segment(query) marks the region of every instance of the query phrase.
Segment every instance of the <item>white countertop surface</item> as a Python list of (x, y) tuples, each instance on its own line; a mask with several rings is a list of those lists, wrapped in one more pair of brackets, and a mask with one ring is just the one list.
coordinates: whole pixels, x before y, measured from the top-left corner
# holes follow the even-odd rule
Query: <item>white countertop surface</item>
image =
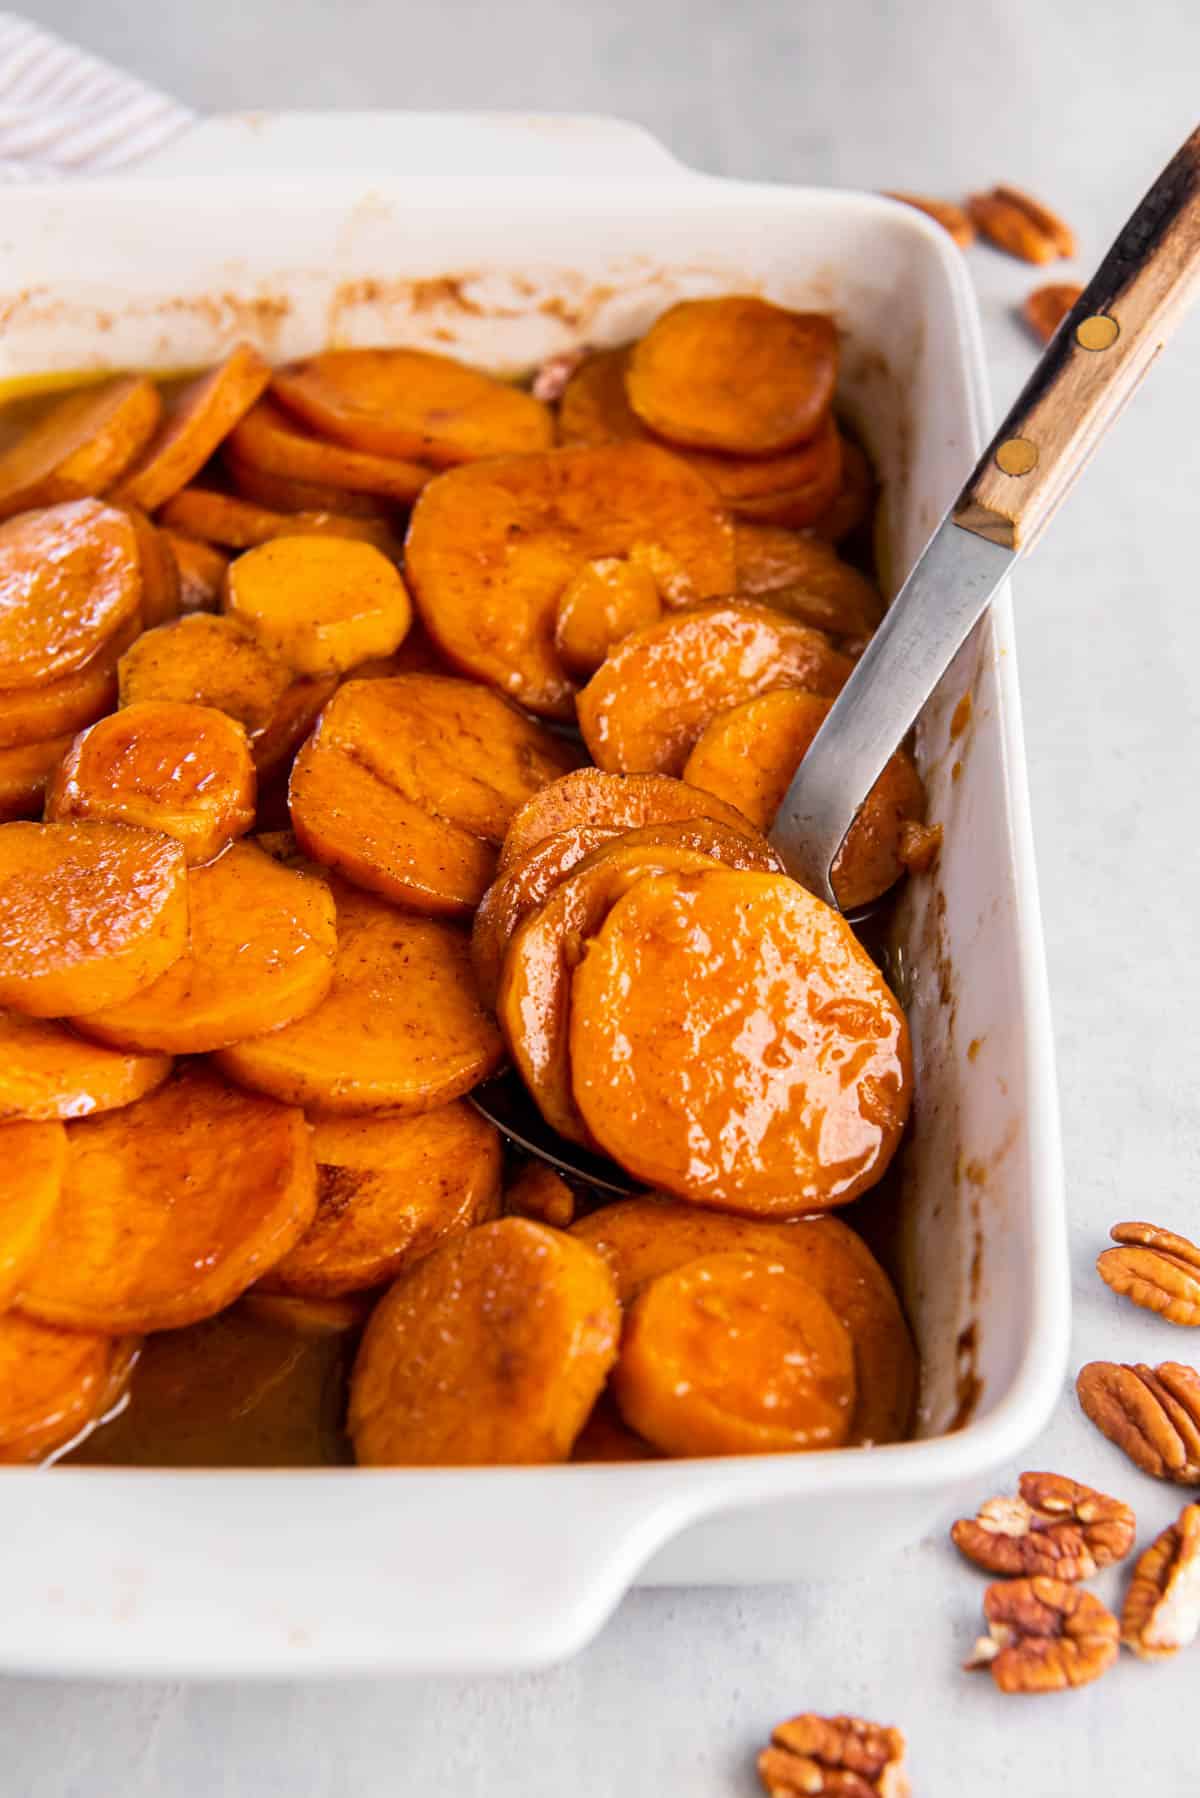
[[(821, 1587), (635, 1593), (590, 1649), (566, 1667), (522, 1679), (256, 1687), (0, 1682), (0, 1789), (7, 1798), (540, 1798), (729, 1798), (758, 1791), (752, 1757), (775, 1721), (798, 1710), (859, 1712), (907, 1731), (916, 1798), (1193, 1798), (1200, 1790), (1200, 1648), (1156, 1668), (1126, 1658), (1100, 1685), (1043, 1700), (1001, 1699), (987, 1678), (957, 1671), (976, 1631), (983, 1583), (946, 1544), (950, 1515), (931, 1513), (926, 1537), (869, 1578), (846, 1566)], [(30, 0), (28, 15), (202, 108), (313, 107), (527, 108), (621, 113), (653, 129), (684, 159), (725, 174), (952, 194), (1003, 178), (1041, 193), (1078, 227), (1083, 274), (1200, 113), (1200, 11), (1193, 0), (1143, 0), (1135, 6), (1016, 0), (986, 8), (929, 0), (528, 0), (508, 7), (481, 0), (121, 0)], [(1076, 1302), (1072, 1371), (1089, 1358), (1200, 1360), (1200, 1342), (1112, 1299), (1092, 1271), (1111, 1221), (1141, 1215), (1197, 1235), (1200, 1219), (1198, 763), (1200, 759), (1200, 556), (1198, 549), (1200, 311), (1179, 335), (1017, 584), (1018, 635), (1061, 1080)], [(1021, 1465), (1053, 1468), (1115, 1491), (1137, 1506), (1143, 1541), (1175, 1515), (1186, 1494), (1142, 1477), (1081, 1418), (1069, 1389), (1049, 1430)], [(999, 404), (1013, 396), (1035, 354), (1011, 308), (1044, 275), (979, 249), (973, 253)]]

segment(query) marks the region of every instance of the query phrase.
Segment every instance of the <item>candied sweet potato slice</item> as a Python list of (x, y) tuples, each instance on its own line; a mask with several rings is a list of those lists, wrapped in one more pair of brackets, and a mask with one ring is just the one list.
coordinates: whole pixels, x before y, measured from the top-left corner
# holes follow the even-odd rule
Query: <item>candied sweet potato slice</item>
[(824, 634), (761, 605), (743, 602), (708, 605), (668, 617), (619, 643), (578, 697), (579, 726), (595, 763), (604, 771), (680, 774), (700, 734), (718, 713), (754, 695), (782, 687), (797, 687), (831, 697), (839, 691), (853, 667)]
[(75, 821), (44, 824), (18, 822), (0, 825), (0, 1004), (37, 1017), (55, 1017), (121, 1003), (156, 978), (183, 952), (187, 937), (186, 865), (182, 845), (165, 834), (125, 825)]
[(657, 434), (681, 445), (753, 456), (775, 454), (815, 435), (832, 402), (838, 371), (838, 339), (833, 320), (824, 314), (792, 312), (751, 294), (681, 301), (664, 313), (633, 348), (626, 374), (626, 391), (633, 410)]
[(316, 725), (322, 710), (337, 689), (338, 679), (330, 677), (296, 679), (284, 691), (265, 724), (251, 734), (251, 750), (259, 778), (260, 808), (264, 785), (290, 762)]
[(603, 1254), (613, 1272), (621, 1302), (628, 1305), (649, 1282), (697, 1258), (730, 1250), (760, 1254), (783, 1265), (820, 1290), (846, 1327), (854, 1343), (858, 1397), (849, 1441), (879, 1443), (901, 1439), (908, 1431), (916, 1390), (916, 1359), (911, 1339), (890, 1280), (860, 1237), (840, 1219), (828, 1215), (787, 1223), (757, 1221), (662, 1198), (638, 1197), (605, 1206), (575, 1224), (571, 1231)]
[(169, 528), (161, 531), (160, 535), (169, 548), (175, 560), (179, 585), (179, 611), (184, 614), (199, 612), (215, 612), (219, 609), (225, 574), (229, 564), (229, 557), (212, 543)]
[(387, 1111), (406, 1116), (428, 1111), (466, 1093), (500, 1064), (504, 1047), (493, 1020), (483, 1010), (474, 987), (467, 938), (450, 924), (405, 914), (366, 893), (339, 883), (336, 887), (338, 942), (333, 986), (324, 1001), (306, 1017), (268, 1035), (251, 1039), (219, 1053), (217, 1063), (234, 1080), (287, 1101), (342, 1114)]
[(767, 603), (803, 623), (836, 635), (861, 636), (871, 633), (883, 618), (883, 602), (874, 581), (840, 557), (829, 542), (777, 526), (737, 521), (734, 528), (738, 596)]
[(545, 449), (553, 442), (553, 421), (548, 409), (528, 393), (453, 358), (409, 348), (329, 350), (275, 372), (273, 393), (311, 428), (360, 450), (445, 466), (492, 456)]
[(121, 659), (119, 667), (120, 699), (123, 708), (148, 700), (216, 707), (244, 725), (251, 737), (269, 726), (294, 679), (293, 671), (261, 645), (247, 628), (235, 619), (198, 613), (143, 633)]
[(610, 1275), (602, 1259), (572, 1237), (524, 1219), (506, 1217), (448, 1241), (392, 1287), (369, 1321), (352, 1377), (349, 1425), (359, 1463), (371, 1465), (487, 1465), (564, 1462), (594, 1404), (615, 1356), (620, 1320)]
[(113, 496), (118, 502), (136, 505), (152, 513), (187, 484), (262, 394), (270, 378), (270, 367), (250, 344), (237, 344), (225, 361), (188, 383), (170, 404), (159, 427), (140, 456), (122, 478)]
[(385, 519), (374, 516), (359, 517), (327, 507), (289, 512), (270, 508), (208, 488), (189, 485), (164, 506), (161, 517), (167, 527), (236, 551), (251, 549), (285, 536), (324, 536), (368, 542), (395, 562), (402, 558), (402, 544)]
[(142, 701), (109, 715), (76, 737), (50, 779), (45, 812), (49, 820), (89, 818), (140, 825), (165, 832), (182, 842), (189, 864), (209, 862), (236, 837), (251, 829), (255, 814), (255, 771), (244, 726), (215, 707), (164, 701)]
[(649, 876), (673, 871), (693, 873), (719, 868), (720, 862), (696, 849), (642, 843), (630, 846), (621, 838), (602, 846), (567, 876), (515, 931), (505, 955), (496, 1002), (496, 1014), (514, 1063), (547, 1121), (563, 1136), (590, 1146), (595, 1142), (573, 1095), (569, 1054), (572, 977), (588, 941), (615, 902), (634, 885)]
[(0, 749), (0, 822), (41, 817), (47, 787), (74, 739), (68, 734), (50, 740)]
[[(801, 690), (782, 689), (756, 697), (719, 714), (704, 730), (684, 768), (685, 779), (735, 804), (761, 829), (769, 830), (794, 773), (816, 737), (832, 702)], [(869, 903), (889, 889), (906, 870), (901, 854), (904, 825), (924, 820), (925, 796), (922, 781), (908, 753), (901, 749), (893, 755), (862, 806), (833, 866), (832, 879), (839, 905), (846, 911)]]
[(180, 581), (178, 565), (161, 532), (137, 506), (125, 506), (125, 510), (133, 525), (136, 538), (141, 589), (140, 615), (143, 628), (149, 629), (174, 619), (180, 613)]
[(137, 613), (141, 587), (136, 540), (131, 520), (120, 511), (90, 498), (21, 514), (0, 524), (0, 689), (41, 685), (82, 668)]
[(589, 562), (572, 578), (559, 600), (555, 624), (555, 649), (571, 677), (586, 679), (602, 663), (611, 647), (635, 630), (656, 622), (662, 611), (657, 585), (648, 569), (624, 558), (602, 558)]
[(41, 1321), (79, 1330), (142, 1331), (176, 1328), (221, 1311), (286, 1253), (310, 1225), (316, 1207), (316, 1170), (308, 1127), (301, 1111), (225, 1085), (202, 1066), (191, 1066), (130, 1107), (69, 1125), (66, 1170), (60, 1199), (39, 1257), (21, 1289), (20, 1309)]
[(12, 1303), (39, 1254), (60, 1199), (67, 1158), (67, 1139), (61, 1123), (54, 1121), (25, 1121), (0, 1123), (0, 1311), (6, 1310)]
[(123, 1049), (170, 1054), (200, 1054), (282, 1027), (312, 1012), (332, 986), (336, 940), (335, 907), (327, 882), (279, 864), (253, 843), (239, 843), (209, 865), (193, 869), (188, 878), (189, 942), (186, 951), (159, 979), (122, 1004), (78, 1019), (79, 1029), (99, 1042)]
[(569, 1013), (571, 1083), (574, 1100), (593, 1139), (634, 1176), (679, 1196), (753, 1215), (792, 1216), (846, 1202), (879, 1180), (898, 1144), (911, 1100), (911, 1058), (905, 1017), (881, 976), (840, 915), (784, 876), (722, 870), (639, 879), (609, 910), (572, 977)]
[(0, 1464), (37, 1463), (71, 1442), (113, 1406), (124, 1388), (135, 1352), (132, 1344), (108, 1334), (59, 1329), (11, 1311), (0, 1318)]
[(29, 1017), (12, 1011), (0, 1011), (0, 1120), (66, 1121), (126, 1106), (159, 1086), (171, 1071), (170, 1056), (119, 1051), (86, 1040), (57, 1022)]
[(59, 399), (20, 439), (0, 454), (0, 517), (103, 493), (140, 453), (158, 424), (162, 407), (157, 387), (146, 377), (120, 376)]
[(343, 673), (369, 657), (389, 655), (399, 647), (411, 623), (412, 610), (407, 591), (395, 566), (374, 546), (341, 537), (283, 536), (239, 556), (229, 568), (224, 599), (225, 611), (245, 623), (262, 643), (301, 674), (312, 677)]
[[(842, 483), (842, 438), (830, 413), (808, 441), (777, 455), (739, 456), (670, 444), (671, 451), (706, 479), (722, 501), (736, 516), (745, 505), (754, 506), (787, 496), (789, 503), (802, 496), (813, 519), (831, 505)], [(625, 386), (630, 349), (604, 350), (587, 358), (572, 377), (563, 395), (559, 416), (559, 434), (563, 444), (596, 445), (626, 441), (658, 441), (630, 406)]]
[(666, 451), (648, 444), (629, 443), (598, 448), (561, 449), (456, 468), (436, 478), (414, 508), (406, 546), (406, 572), (417, 606), (435, 643), (456, 667), (502, 690), (534, 712), (564, 719), (572, 715), (572, 686), (552, 641), (558, 604), (565, 587), (589, 560), (629, 556), (639, 546), (653, 546), (672, 562), (678, 600), (699, 600), (733, 591), (732, 531), (708, 483)]
[(471, 1105), (457, 1101), (417, 1117), (318, 1117), (313, 1124), (313, 1143), (318, 1165), (318, 1205), (315, 1219), (306, 1234), (266, 1278), (262, 1290), (308, 1297), (332, 1297), (380, 1286), (424, 1258), (443, 1241), (497, 1214), (503, 1156), (498, 1133)]
[(659, 1458), (658, 1451), (625, 1424), (612, 1397), (610, 1387), (606, 1387), (600, 1396), (582, 1431), (576, 1439), (570, 1459), (577, 1463), (603, 1463), (641, 1461)]
[(622, 1415), (637, 1433), (667, 1454), (678, 1456), (777, 1453), (836, 1447), (847, 1440), (856, 1399), (854, 1353), (850, 1334), (819, 1289), (778, 1261), (751, 1251), (722, 1251), (691, 1261), (651, 1281), (629, 1306), (611, 1386)]
[(499, 868), (505, 872), (527, 857), (544, 839), (578, 826), (596, 826), (618, 833), (651, 825), (706, 818), (742, 834), (756, 835), (748, 820), (735, 807), (678, 779), (660, 775), (628, 775), (603, 772), (595, 768), (582, 768), (547, 786), (527, 801), (513, 817), (503, 842)]
[(227, 455), (237, 483), (237, 470), (246, 466), (292, 479), (374, 496), (405, 506), (413, 501), (430, 479), (433, 471), (423, 464), (349, 448), (310, 434), (270, 398), (261, 398), (230, 435)]
[[(862, 446), (851, 438), (843, 437), (841, 487), (826, 511), (810, 523), (815, 535), (831, 543), (839, 543), (861, 528), (870, 519), (876, 496), (876, 477), (869, 458)], [(772, 522), (784, 526), (809, 524), (809, 518), (791, 516), (786, 503), (777, 503), (772, 507), (764, 507), (760, 522)]]
[(83, 667), (46, 684), (0, 690), (0, 749), (44, 741), (63, 735), (72, 735), (115, 707), (118, 695), (118, 660), (139, 635), (140, 621), (136, 613)]
[(387, 528), (394, 509), (385, 498), (316, 480), (299, 478), (241, 460), (227, 449), (223, 456), (224, 465), (237, 494), (261, 511), (276, 515), (334, 516), (339, 522), (351, 518), (369, 521), (378, 529)]

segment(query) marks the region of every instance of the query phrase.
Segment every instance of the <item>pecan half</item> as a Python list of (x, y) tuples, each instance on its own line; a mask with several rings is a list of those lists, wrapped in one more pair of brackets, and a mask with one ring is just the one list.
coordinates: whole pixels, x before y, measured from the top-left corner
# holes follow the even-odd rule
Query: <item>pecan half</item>
[(1039, 1693), (1084, 1685), (1100, 1677), (1117, 1658), (1119, 1643), (1119, 1622), (1093, 1594), (1078, 1585), (1043, 1576), (998, 1582), (989, 1587), (984, 1597), (984, 1611), (990, 1633), (978, 1640), (966, 1668), (988, 1667), (997, 1686), (1005, 1693)]
[(959, 247), (966, 249), (975, 239), (975, 229), (966, 211), (955, 203), (909, 193), (888, 190), (884, 196), (921, 211), (943, 227)]
[(1078, 283), (1062, 282), (1043, 285), (1032, 291), (1025, 300), (1022, 309), (1022, 317), (1041, 342), (1048, 342), (1064, 319), (1075, 305), (1083, 290)]
[(1125, 1600), (1121, 1620), (1121, 1640), (1142, 1659), (1166, 1658), (1192, 1642), (1200, 1632), (1200, 1504), (1192, 1504), (1139, 1556)]
[(1019, 1497), (996, 1497), (982, 1505), (975, 1518), (958, 1520), (951, 1529), (952, 1540), (964, 1555), (987, 1572), (1008, 1575), (1049, 1575), (1066, 1582), (1090, 1579), (1100, 1567), (1122, 1559), (1134, 1545), (1136, 1521), (1133, 1511), (1121, 1502), (1055, 1473), (1027, 1472), (1019, 1479)]
[(1094, 1424), (1142, 1470), (1155, 1477), (1187, 1485), (1200, 1485), (1200, 1373), (1190, 1366), (1166, 1361), (1154, 1368), (1147, 1365), (1097, 1362), (1086, 1364), (1077, 1377), (1076, 1388), (1081, 1407)]
[(1185, 1237), (1142, 1221), (1116, 1224), (1109, 1233), (1119, 1247), (1102, 1252), (1095, 1265), (1102, 1278), (1118, 1294), (1180, 1326), (1200, 1326), (1200, 1248)]
[(822, 1717), (804, 1713), (780, 1724), (772, 1733), (771, 1743), (758, 1757), (758, 1775), (771, 1798), (791, 1798), (798, 1793), (810, 1798), (910, 1798), (911, 1789), (905, 1769), (905, 1739), (900, 1731), (851, 1716)]
[(1040, 202), (1022, 191), (1005, 185), (998, 185), (985, 194), (972, 195), (968, 200), (968, 213), (981, 234), (997, 247), (1025, 261), (1041, 265), (1076, 253), (1076, 239), (1069, 226)]

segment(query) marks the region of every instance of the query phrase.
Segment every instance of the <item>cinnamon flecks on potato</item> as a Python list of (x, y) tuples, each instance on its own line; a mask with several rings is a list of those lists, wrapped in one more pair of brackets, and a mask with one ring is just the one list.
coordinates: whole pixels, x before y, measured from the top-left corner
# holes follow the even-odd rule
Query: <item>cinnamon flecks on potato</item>
[(119, 669), (121, 706), (152, 700), (211, 706), (238, 720), (251, 736), (267, 727), (294, 678), (292, 671), (260, 644), (246, 627), (232, 618), (198, 613), (144, 633), (121, 658)]
[(410, 505), (430, 478), (432, 470), (424, 464), (349, 448), (313, 434), (266, 396), (255, 405), (231, 433), (224, 451), (236, 486), (245, 469), (386, 500), (396, 504)]
[(341, 674), (370, 657), (392, 654), (402, 641), (413, 616), (407, 592), (395, 566), (372, 545), (338, 537), (292, 536), (265, 543), (241, 556), (231, 566), (226, 579), (225, 610), (246, 625), (265, 646), (303, 676)]

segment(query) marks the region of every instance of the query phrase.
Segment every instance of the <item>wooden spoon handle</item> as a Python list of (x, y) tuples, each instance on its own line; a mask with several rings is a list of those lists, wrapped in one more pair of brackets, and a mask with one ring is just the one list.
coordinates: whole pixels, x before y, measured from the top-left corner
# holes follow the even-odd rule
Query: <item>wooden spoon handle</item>
[(1200, 127), (1171, 161), (1122, 230), (1094, 277), (1056, 334), (954, 506), (955, 523), (1010, 549), (1028, 549), (1049, 520), (1109, 426), (1131, 396), (1200, 285)]

